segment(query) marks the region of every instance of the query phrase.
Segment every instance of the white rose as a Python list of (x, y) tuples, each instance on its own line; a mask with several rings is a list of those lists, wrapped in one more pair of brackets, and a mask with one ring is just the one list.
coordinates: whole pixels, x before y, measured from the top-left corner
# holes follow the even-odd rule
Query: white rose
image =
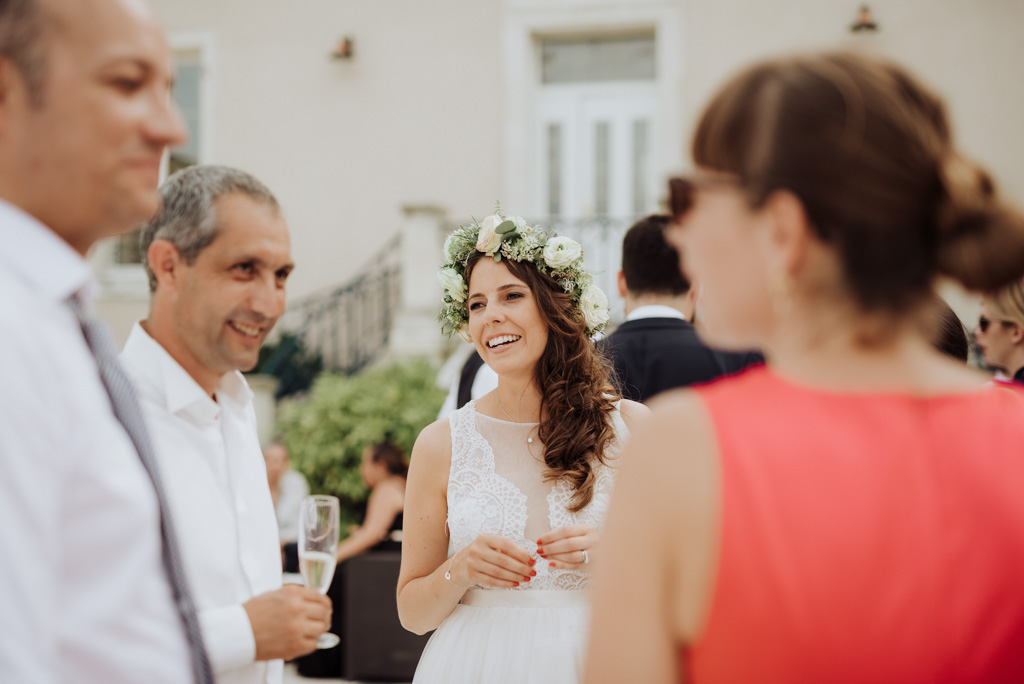
[(473, 342), (472, 338), (469, 332), (468, 324), (464, 324), (458, 329), (457, 333), (465, 342), (469, 343)]
[(498, 215), (491, 215), (482, 220), (480, 224), (480, 228), (476, 245), (477, 250), (491, 256), (498, 250), (502, 243), (502, 235), (496, 233), (496, 228), (506, 220)]
[(587, 327), (591, 330), (596, 330), (607, 324), (610, 318), (608, 299), (604, 292), (596, 285), (590, 284), (584, 290), (580, 298), (580, 307)]
[(460, 302), (465, 302), (467, 294), (466, 287), (463, 277), (458, 272), (451, 268), (442, 268), (437, 275), (438, 279), (449, 296), (454, 300)]
[(546, 264), (551, 268), (557, 270), (567, 267), (581, 257), (582, 249), (580, 244), (571, 238), (565, 237), (554, 237), (548, 241), (543, 250), (543, 257)]

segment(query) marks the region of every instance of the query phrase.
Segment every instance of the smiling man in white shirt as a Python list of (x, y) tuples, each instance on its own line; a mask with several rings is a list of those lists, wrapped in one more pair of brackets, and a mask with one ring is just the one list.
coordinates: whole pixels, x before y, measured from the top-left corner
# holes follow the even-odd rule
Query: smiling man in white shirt
[(142, 228), (141, 245), (151, 290), (150, 317), (134, 327), (120, 357), (139, 390), (183, 548), (185, 567), (192, 585), (209, 654), (219, 684), (276, 684), (282, 680), (282, 660), (314, 651), (317, 636), (329, 628), (330, 601), (315, 591), (294, 584), (281, 588), (281, 561), (276, 519), (257, 433), (251, 391), (240, 371), (254, 368), (261, 345), (285, 309), (285, 282), (292, 268), (288, 227), (271, 192), (246, 172), (220, 166), (197, 166), (177, 172), (162, 185), (163, 209)]
[[(0, 232), (5, 246), (0, 252), (0, 358), (4, 362), (0, 416), (0, 681), (21, 684), (72, 682), (79, 684), (173, 684), (208, 681), (208, 667), (183, 578), (176, 570), (172, 533), (162, 534), (158, 479), (141, 459), (151, 451), (138, 418), (138, 406), (127, 385), (107, 385), (118, 365), (101, 333), (87, 342), (82, 327), (99, 332), (88, 306), (95, 287), (85, 254), (97, 240), (132, 230), (160, 208), (156, 189), (164, 148), (184, 141), (182, 118), (170, 103), (171, 55), (165, 36), (148, 6), (136, 0), (11, 0), (0, 3)], [(193, 625), (191, 647), (184, 624)]]

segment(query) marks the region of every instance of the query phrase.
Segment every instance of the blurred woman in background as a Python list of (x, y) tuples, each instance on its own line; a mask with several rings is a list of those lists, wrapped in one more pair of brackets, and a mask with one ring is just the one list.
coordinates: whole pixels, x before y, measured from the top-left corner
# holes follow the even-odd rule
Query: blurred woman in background
[(990, 369), (1000, 371), (1009, 379), (1019, 383), (1024, 383), (1024, 280), (1018, 280), (1008, 285), (992, 295), (983, 297), (981, 313), (975, 333), (975, 337), (986, 364)]
[[(339, 564), (350, 558), (380, 546), (390, 540), (391, 535), (402, 530), (406, 480), (408, 465), (401, 447), (387, 440), (368, 447), (362, 454), (361, 473), (364, 482), (370, 490), (365, 516), (361, 525), (353, 530), (339, 545), (336, 559)], [(401, 545), (396, 542), (393, 547), (399, 551)]]

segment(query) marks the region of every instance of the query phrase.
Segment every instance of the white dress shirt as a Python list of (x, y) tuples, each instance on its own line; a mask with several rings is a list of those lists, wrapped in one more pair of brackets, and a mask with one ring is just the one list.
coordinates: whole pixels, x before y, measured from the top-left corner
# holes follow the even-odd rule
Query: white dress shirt
[[(478, 369), (474, 377), (471, 387), (470, 398), (474, 400), (479, 398), (497, 388), (498, 384), (498, 374), (484, 362)], [(459, 385), (461, 377), (456, 376), (449, 388), (448, 394), (438, 414), (438, 420), (448, 417), (450, 413), (457, 409)]]
[(630, 321), (651, 318), (673, 318), (681, 320), (686, 320), (684, 315), (679, 310), (669, 306), (663, 305), (644, 305), (634, 309), (626, 316), (626, 321)]
[(0, 358), (4, 364), (0, 408), (0, 683), (179, 684), (193, 680), (185, 633), (162, 562), (158, 502), (151, 482), (126, 432), (115, 418), (95, 362), (67, 300), (76, 291), (87, 301), (94, 286), (88, 263), (52, 231), (12, 205), (0, 200), (0, 231), (5, 249), (0, 250)]
[(185, 568), (197, 606), (206, 646), (219, 684), (276, 684), (282, 681), (283, 664), (280, 660), (256, 662), (254, 634), (242, 604), (254, 597), (281, 587), (282, 571), (276, 520), (257, 432), (251, 390), (239, 372), (224, 374), (213, 400), (165, 350), (136, 323), (120, 357), (138, 389), (180, 541)]

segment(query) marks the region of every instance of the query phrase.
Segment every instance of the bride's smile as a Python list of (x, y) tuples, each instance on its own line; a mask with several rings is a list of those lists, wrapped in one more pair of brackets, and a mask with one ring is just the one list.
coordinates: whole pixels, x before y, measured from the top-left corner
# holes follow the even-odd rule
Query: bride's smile
[(469, 331), (482, 358), (500, 375), (528, 370), (532, 371), (547, 345), (548, 330), (533, 293), (525, 282), (514, 276), (502, 262), (495, 262), (491, 259), (481, 259), (473, 268), (470, 278), (467, 304), (469, 313)]

